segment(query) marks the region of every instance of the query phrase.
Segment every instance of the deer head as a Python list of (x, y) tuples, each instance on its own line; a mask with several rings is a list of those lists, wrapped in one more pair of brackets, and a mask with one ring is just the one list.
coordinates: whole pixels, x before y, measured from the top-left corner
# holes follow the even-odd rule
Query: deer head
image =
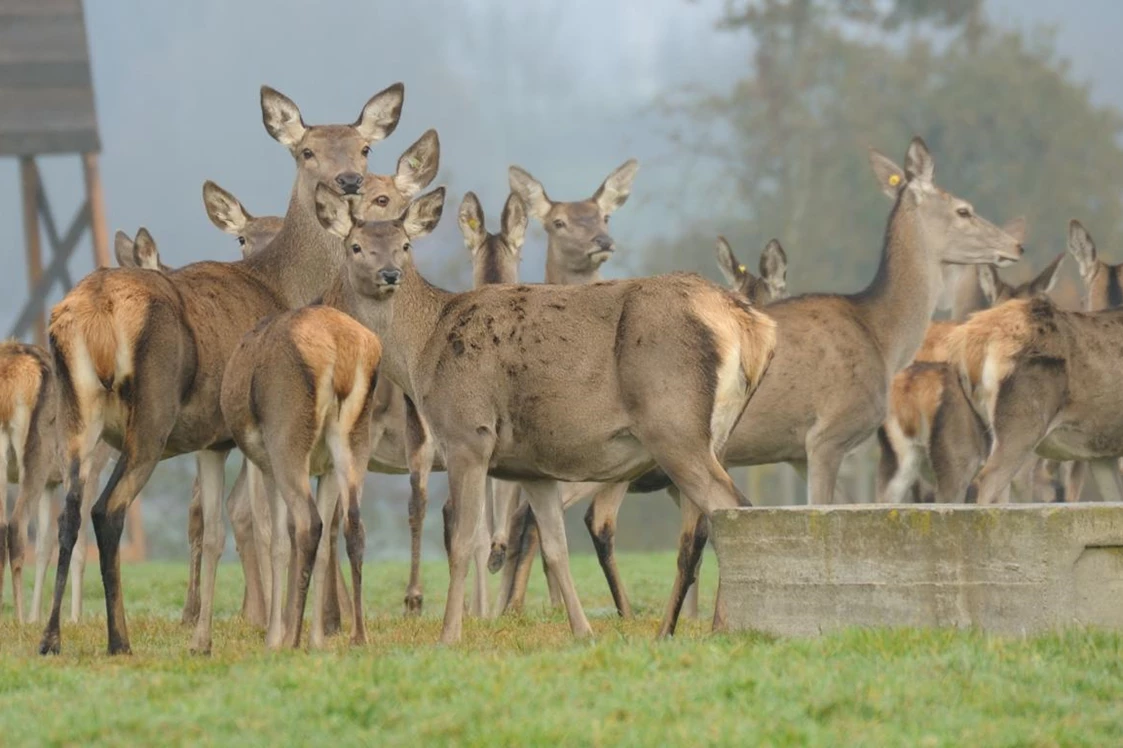
[(467, 192), (458, 211), (458, 224), (466, 246), (472, 254), (475, 286), (493, 283), (518, 283), (518, 267), (528, 221), (526, 210), (521, 198), (514, 191), (508, 196), (500, 220), (500, 230), (497, 234), (487, 232), (482, 208), (474, 192)]
[(732, 289), (739, 292), (754, 305), (763, 305), (787, 297), (786, 274), (786, 255), (778, 240), (774, 239), (770, 240), (761, 255), (759, 266), (760, 277), (754, 276), (744, 264), (739, 263), (726, 239), (720, 235), (717, 240), (717, 258), (719, 267)]
[(976, 214), (974, 206), (936, 186), (933, 181), (934, 161), (923, 140), (914, 136), (906, 155), (905, 168), (901, 169), (890, 159), (871, 147), (869, 155), (870, 164), (884, 192), (897, 201), (897, 207), (905, 206), (914, 209), (921, 242), (928, 252), (930, 261), (951, 264), (980, 264), (987, 263), (1005, 266), (1016, 262), (1024, 253), (1021, 240)]
[(404, 85), (397, 83), (376, 94), (366, 104), (352, 125), (306, 125), (296, 104), (282, 94), (267, 86), (261, 87), (261, 105), (264, 125), (268, 133), (291, 152), (297, 164), (297, 190), (303, 195), (311, 195), (320, 183), (327, 184), (339, 194), (358, 194), (362, 191), (370, 145), (385, 138), (394, 131), (398, 123), (404, 98)]
[(204, 205), (208, 216), (214, 225), (225, 233), (235, 236), (240, 246), (243, 257), (248, 257), (269, 244), (279, 232), (283, 224), (283, 218), (278, 216), (254, 216), (247, 211), (237, 198), (210, 180), (204, 183), (203, 192)]
[(517, 166), (509, 167), (509, 189), (521, 197), (530, 215), (538, 219), (546, 230), (551, 256), (566, 272), (585, 275), (593, 273), (610, 257), (615, 249), (615, 243), (608, 231), (608, 219), (629, 197), (633, 180), (638, 169), (638, 161), (630, 159), (611, 173), (590, 199), (574, 202), (554, 202), (548, 196), (541, 183), (525, 170)]
[(317, 218), (326, 230), (342, 240), (347, 256), (346, 268), (352, 288), (362, 296), (379, 299), (386, 298), (398, 288), (406, 268), (412, 261), (410, 254), (411, 241), (429, 234), (437, 226), (443, 210), (445, 187), (439, 187), (415, 200), (394, 220), (366, 221), (354, 215), (353, 203), (322, 183), (315, 192)]
[(1003, 281), (998, 275), (997, 269), (991, 265), (981, 265), (977, 267), (979, 285), (989, 306), (995, 306), (1008, 300), (1030, 298), (1034, 296), (1048, 294), (1054, 287), (1059, 277), (1059, 272), (1065, 253), (1061, 253), (1034, 278), (1017, 286), (1013, 286)]
[(402, 154), (397, 163), (394, 175), (381, 175), (367, 174), (364, 183), (363, 193), (357, 208), (357, 214), (368, 220), (386, 220), (400, 216), (413, 198), (432, 182), (439, 169), (440, 144), (436, 130), (431, 129), (426, 132)]

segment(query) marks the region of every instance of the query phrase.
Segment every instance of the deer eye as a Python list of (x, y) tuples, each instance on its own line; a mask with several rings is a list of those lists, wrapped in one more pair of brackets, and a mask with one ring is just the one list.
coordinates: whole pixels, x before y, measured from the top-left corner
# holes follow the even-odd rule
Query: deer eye
[(364, 146), (361, 150), (361, 155), (365, 157), (369, 154), (370, 150), (369, 146)]
[(361, 246), (357, 243), (355, 243), (351, 245), (351, 249), (354, 254), (358, 254), (361, 253)]
[(313, 158), (315, 153), (310, 149), (306, 148), (302, 150), (302, 155), (305, 160), (309, 160)]
[(554, 228), (559, 229), (563, 229), (566, 225), (564, 221), (560, 219), (554, 219), (553, 224)]
[(403, 246), (403, 251), (408, 252), (409, 252), (411, 248), (411, 244), (407, 241)]
[(237, 237), (239, 245), (244, 246), (246, 243), (246, 238), (243, 236), (239, 236)]
[(384, 195), (379, 195), (374, 201), (377, 206), (381, 207), (385, 207), (389, 204), (389, 200), (388, 196)]
[(971, 212), (969, 208), (964, 207), (960, 207), (957, 211), (957, 213), (960, 217), (967, 218), (971, 217)]

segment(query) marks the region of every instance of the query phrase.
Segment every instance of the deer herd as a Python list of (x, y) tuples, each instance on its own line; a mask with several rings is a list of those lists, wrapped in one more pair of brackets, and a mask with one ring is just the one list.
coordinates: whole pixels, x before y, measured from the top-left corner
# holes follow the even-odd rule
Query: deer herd
[[(319, 647), (348, 620), (353, 644), (364, 643), (362, 486), (366, 471), (410, 475), (411, 568), (405, 601), (407, 615), (422, 610), (421, 539), (431, 471), (447, 472), (450, 496), (442, 512), (450, 578), (441, 642), (460, 640), (464, 613), (492, 615), (521, 606), (534, 556), (541, 554), (552, 599), (564, 605), (575, 637), (592, 634), (569, 569), (563, 510), (589, 497), (586, 524), (620, 615), (632, 609), (614, 555), (617, 514), (626, 495), (667, 488), (682, 514), (679, 559), (660, 634), (672, 635), (684, 604), (696, 605), (695, 583), (714, 510), (748, 505), (726, 468), (786, 461), (807, 479), (809, 504), (832, 503), (842, 458), (876, 434), (881, 451), (876, 498), (889, 502), (928, 500), (983, 503), (1009, 500), (1011, 483), (1063, 462), (1065, 499), (1079, 497), (1086, 463), (1102, 497), (1123, 501), (1123, 405), (1112, 387), (1123, 353), (1122, 268), (1101, 262), (1089, 233), (1073, 220), (1068, 243), (1086, 290), (1086, 311), (1063, 311), (1049, 299), (1064, 253), (1027, 284), (1011, 287), (995, 271), (1022, 257), (1023, 222), (997, 227), (934, 182), (934, 160), (921, 138), (912, 139), (902, 167), (871, 148), (871, 169), (891, 204), (876, 276), (861, 293), (787, 295), (787, 255), (775, 239), (766, 246), (755, 276), (719, 237), (716, 257), (729, 288), (683, 273), (604, 282), (599, 271), (617, 249), (607, 221), (628, 199), (639, 164), (631, 159), (610, 174), (589, 199), (559, 203), (527, 170), (509, 167), (510, 193), (492, 232), (476, 194), (465, 194), (456, 219), (472, 261), (474, 289), (450, 293), (426, 281), (413, 261), (445, 212), (445, 187), (427, 190), (438, 172), (440, 142), (430, 129), (403, 153), (392, 176), (366, 173), (369, 149), (397, 129), (405, 88), (397, 83), (371, 97), (352, 124), (307, 125), (294, 102), (268, 86), (260, 89), (264, 126), (295, 160), (296, 176), (284, 217), (256, 217), (216, 183), (203, 185), (204, 207), (215, 226), (239, 239), (244, 258), (167, 268), (149, 231), (116, 235), (117, 268), (101, 268), (82, 279), (50, 313), (49, 351), (12, 341), (0, 346), (0, 466), (19, 490), (11, 517), (0, 501), (0, 573), (10, 563), (18, 620), (38, 621), (52, 539), (47, 530), (53, 490), (64, 485), (54, 593), (39, 652), (59, 652), (62, 599), (71, 581), (71, 621), (80, 618), (86, 518), (93, 522), (105, 595), (109, 653), (130, 652), (118, 553), (126, 512), (161, 459), (194, 452), (198, 469), (189, 510), (190, 574), (182, 620), (194, 626), (191, 650), (209, 652), (217, 567), (226, 541), (222, 511), (226, 459), (235, 446), (245, 457), (225, 504), (245, 578), (242, 615), (266, 629), (267, 647), (299, 646), (308, 594), (312, 587), (310, 646)], [(545, 284), (520, 283), (517, 272), (528, 223), (533, 218), (548, 235)], [(22, 572), (32, 503), (38, 522), (34, 597), (24, 606)], [(502, 571), (499, 599), (488, 601), (488, 574)], [(945, 299), (952, 299), (952, 322), (931, 321)], [(337, 550), (341, 531), (350, 570), (349, 590)], [(95, 501), (100, 474), (116, 452), (115, 466)], [(720, 586), (713, 626), (723, 625)]]

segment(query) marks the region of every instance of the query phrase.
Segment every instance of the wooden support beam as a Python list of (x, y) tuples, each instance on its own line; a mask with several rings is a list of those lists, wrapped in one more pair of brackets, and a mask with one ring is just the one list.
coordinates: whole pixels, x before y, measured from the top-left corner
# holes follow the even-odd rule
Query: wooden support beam
[(45, 302), (48, 291), (55, 282), (63, 277), (67, 270), (67, 264), (89, 222), (89, 206), (86, 202), (75, 218), (62, 240), (45, 272), (41, 274), (38, 282), (31, 290), (30, 297), (14, 327), (10, 333), (11, 337), (20, 338), (38, 318), (42, 322)]
[[(43, 274), (40, 235), (38, 202), (39, 188), (39, 173), (33, 157), (26, 156), (20, 158), (21, 187), (23, 210), (23, 218), (28, 276), (28, 288), (33, 289), (38, 288)], [(33, 327), (34, 342), (43, 347), (46, 343), (45, 322), (40, 299), (35, 316), (29, 321)], [(32, 303), (35, 300), (33, 291)]]
[(98, 155), (94, 152), (87, 152), (82, 155), (83, 166), (88, 204), (90, 209), (90, 223), (94, 253), (95, 267), (110, 267), (110, 258), (108, 246), (108, 232), (105, 211), (104, 195), (100, 178)]

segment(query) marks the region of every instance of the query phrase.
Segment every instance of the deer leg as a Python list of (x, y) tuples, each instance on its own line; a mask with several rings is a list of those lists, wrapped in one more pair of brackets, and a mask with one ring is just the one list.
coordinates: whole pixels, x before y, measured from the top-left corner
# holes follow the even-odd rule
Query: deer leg
[(1076, 502), (1080, 501), (1087, 472), (1087, 463), (1083, 461), (1073, 461), (1064, 463), (1064, 467), (1067, 471), (1064, 481), (1064, 501), (1069, 502)]
[(113, 453), (112, 448), (104, 442), (99, 441), (93, 449), (89, 474), (90, 478), (83, 487), (80, 509), (80, 525), (70, 562), (71, 588), (71, 622), (76, 623), (81, 619), (83, 600), (84, 578), (87, 556), (88, 527), (92, 524), (92, 508), (99, 494), (100, 478)]
[(488, 609), (488, 573), (487, 569), (490, 551), (490, 538), (487, 526), (487, 512), (485, 511), (480, 514), (477, 524), (477, 529), (473, 545), (473, 554), (474, 580), (473, 593), (470, 603), (470, 613), (476, 617), (483, 617), (487, 615)]
[(269, 611), (269, 621), (266, 634), (266, 646), (270, 649), (279, 649), (284, 638), (283, 610), (285, 606), (284, 593), (284, 584), (292, 550), (288, 530), (288, 512), (283, 498), (270, 473), (263, 473), (264, 488), (270, 501), (272, 525), (270, 549), (271, 557), (271, 588)]
[(628, 483), (619, 483), (604, 485), (594, 496), (585, 515), (585, 523), (588, 530), (619, 615), (624, 618), (632, 618), (632, 609), (616, 561), (614, 552), (617, 516), (627, 491)]
[(296, 572), (290, 578), (290, 585), (295, 588), (289, 590), (286, 614), (284, 645), (294, 649), (299, 647), (304, 614), (311, 577), (324, 527), (311, 492), (306, 469), (303, 474), (290, 463), (282, 467), (282, 474), (276, 478), (288, 510), (292, 532), (292, 554), (294, 562), (291, 568)]
[[(331, 558), (333, 531), (325, 525), (318, 542), (314, 565), (312, 586), (314, 591), (312, 607), (312, 619), (309, 636), (309, 647), (313, 649), (322, 649), (325, 645), (327, 609), (328, 597), (336, 588), (330, 569), (336, 565), (335, 559)], [(317, 484), (316, 501), (316, 511), (321, 518), (329, 518), (329, 523), (333, 521), (337, 508), (340, 490), (340, 485), (333, 471), (320, 477)], [(338, 632), (341, 622), (337, 619), (335, 625)], [(335, 613), (338, 617), (339, 611), (337, 598)]]
[(185, 625), (194, 625), (198, 622), (200, 609), (199, 588), (202, 562), (203, 516), (198, 461), (196, 475), (192, 485), (191, 497), (188, 510), (189, 575), (186, 595), (180, 622)]
[[(66, 496), (58, 522), (58, 559), (51, 611), (41, 639), (38, 652), (42, 655), (59, 653), (61, 641), (60, 630), (61, 608), (70, 569), (71, 557), (82, 529), (82, 501), (90, 475), (93, 452), (102, 428), (99, 418), (88, 420), (84, 432), (67, 439), (67, 468), (69, 476)], [(109, 484), (114, 485), (119, 481), (125, 466), (120, 459), (110, 478)]]
[(557, 481), (534, 481), (522, 483), (537, 522), (546, 566), (553, 571), (565, 606), (573, 635), (578, 638), (591, 637), (593, 632), (579, 600), (569, 566), (567, 543), (561, 497)]
[(410, 481), (411, 493), (409, 507), (409, 521), (411, 545), (410, 575), (404, 602), (406, 616), (420, 615), (423, 605), (423, 589), (420, 571), (422, 535), (428, 500), (427, 487), (435, 453), (435, 445), (430, 433), (409, 398), (405, 398), (407, 463), (410, 469)]
[(848, 450), (844, 446), (829, 439), (824, 435), (816, 433), (816, 429), (812, 429), (812, 433), (808, 434), (808, 505), (829, 505), (833, 503), (835, 488), (841, 464)]
[(262, 613), (258, 625), (266, 628), (272, 597), (272, 542), (274, 537), (272, 529), (271, 495), (266, 491), (261, 471), (247, 458), (243, 457), (243, 468), (246, 473), (245, 488), (252, 515), (256, 550), (258, 558), (257, 565), (259, 571), (261, 592), (260, 599)]
[(519, 484), (511, 481), (491, 480), (492, 512), (492, 520), (493, 530), (490, 553), (488, 561), (488, 570), (494, 574), (504, 568), (508, 546), (513, 515), (518, 505), (519, 493)]
[[(345, 543), (351, 569), (353, 598), (351, 607), (352, 617), (352, 628), (351, 645), (364, 645), (366, 640), (362, 598), (362, 568), (366, 534), (360, 511), (363, 473), (368, 459), (356, 459), (343, 484), (347, 487), (346, 500), (347, 504), (344, 529)], [(352, 448), (357, 458), (363, 454), (363, 450)]]
[(1116, 502), (1123, 501), (1123, 475), (1119, 470), (1118, 459), (1114, 457), (1110, 457), (1087, 461), (1088, 468), (1091, 473), (1102, 500)]
[(225, 525), (221, 510), (224, 490), (225, 464), (229, 451), (202, 451), (197, 454), (198, 473), (203, 517), (202, 568), (200, 583), (200, 616), (189, 648), (193, 653), (210, 654), (212, 640), (213, 610), (217, 567), (225, 545)]
[(0, 612), (3, 607), (3, 591), (6, 573), (6, 567), (9, 559), (8, 542), (8, 519), (7, 514), (8, 472), (9, 438), (6, 430), (0, 430), (0, 472), (0, 478), (3, 482), (3, 489), (0, 493)]
[(226, 500), (227, 513), (234, 533), (235, 545), (243, 569), (244, 587), (241, 615), (243, 619), (255, 625), (264, 626), (265, 610), (263, 584), (254, 525), (254, 517), (249, 492), (248, 460), (243, 457), (241, 467)]
[(38, 502), (46, 493), (49, 465), (49, 460), (41, 451), (43, 445), (36, 443), (25, 453), (17, 446), (16, 455), (19, 465), (20, 481), (18, 494), (11, 518), (7, 528), (7, 547), (10, 560), (16, 616), (16, 620), (22, 623), (26, 621), (24, 606), (22, 573), (28, 534), (27, 531), (30, 518), (27, 514), (27, 508), (33, 496)]
[[(346, 589), (341, 596), (339, 585), (342, 581), (339, 571), (338, 536), (341, 520), (342, 507), (337, 499), (332, 505), (332, 512), (326, 515), (321, 510), (320, 515), (324, 523), (323, 534), (328, 544), (324, 556), (333, 563), (326, 567), (324, 582), (322, 635), (333, 636), (341, 631), (343, 612), (341, 606), (341, 597), (346, 600)], [(317, 483), (316, 502), (318, 507), (324, 503), (320, 498), (319, 483), (323, 482), (327, 476), (321, 476)], [(327, 478), (332, 485), (332, 489), (338, 500), (339, 484), (332, 478)], [(312, 604), (317, 605), (316, 601), (321, 599), (316, 591)]]
[[(331, 557), (333, 565), (332, 569), (335, 582), (335, 594), (338, 601), (341, 619), (351, 619), (353, 615), (352, 599), (343, 572), (342, 557), (339, 551), (339, 537), (345, 521), (344, 516), (347, 510), (346, 494), (341, 491), (340, 497), (332, 524), (332, 544)], [(344, 487), (348, 484), (344, 483), (340, 485)]]
[(474, 539), (477, 533), (479, 517), (484, 508), (489, 457), (495, 436), (476, 432), (465, 439), (450, 441), (455, 446), (450, 449), (447, 460), (450, 495), (444, 508), (445, 542), (449, 561), (450, 581), (443, 626), (440, 638), (441, 643), (448, 644), (459, 642), (462, 634), (466, 578)]
[(512, 551), (507, 554), (496, 605), (496, 616), (507, 611), (517, 612), (523, 609), (525, 602), (525, 596), (534, 559), (538, 550), (538, 529), (528, 502), (523, 502), (511, 515), (511, 536), (513, 544)]
[(982, 462), (983, 453), (976, 449), (970, 444), (957, 439), (953, 435), (936, 432), (932, 434), (932, 442), (930, 448), (930, 458), (936, 481), (935, 501), (939, 503), (962, 503), (966, 501), (968, 490)]
[(53, 550), (51, 527), (51, 505), (55, 491), (51, 489), (45, 489), (40, 495), (37, 505), (36, 540), (36, 564), (34, 586), (28, 620), (29, 623), (38, 623), (42, 612), (42, 597), (49, 560)]
[(680, 508), (681, 522), (677, 570), (672, 590), (658, 634), (658, 638), (666, 638), (674, 635), (678, 620), (689, 588), (696, 587), (697, 575), (703, 551), (708, 538), (708, 523), (702, 511), (691, 501), (682, 501), (677, 488), (670, 488), (669, 491)]

